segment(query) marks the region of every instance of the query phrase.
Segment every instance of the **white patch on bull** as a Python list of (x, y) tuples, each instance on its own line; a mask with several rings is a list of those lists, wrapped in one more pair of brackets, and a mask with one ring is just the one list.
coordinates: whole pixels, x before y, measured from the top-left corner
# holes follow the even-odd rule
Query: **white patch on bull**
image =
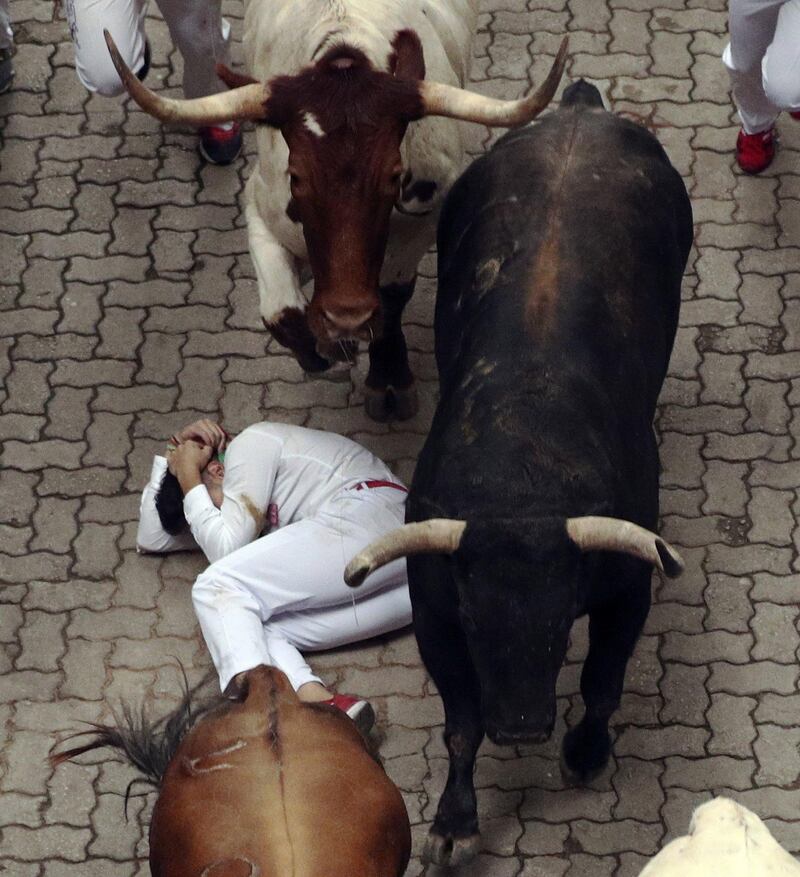
[(195, 758), (186, 758), (182, 759), (182, 765), (187, 774), (191, 776), (198, 776), (204, 774), (221, 770), (233, 769), (233, 765), (226, 762), (211, 765), (207, 767), (199, 767), (200, 762), (222, 756), (228, 755), (241, 749), (247, 746), (247, 742), (240, 739), (234, 743), (227, 747)]
[(310, 112), (305, 112), (303, 117), (305, 126), (311, 133), (320, 138), (324, 137), (326, 132), (322, 128), (314, 114)]

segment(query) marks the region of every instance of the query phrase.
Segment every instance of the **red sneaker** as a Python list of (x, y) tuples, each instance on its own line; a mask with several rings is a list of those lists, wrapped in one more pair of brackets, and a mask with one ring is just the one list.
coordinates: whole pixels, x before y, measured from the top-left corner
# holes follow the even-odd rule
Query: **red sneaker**
[(238, 156), (242, 147), (242, 137), (240, 124), (233, 122), (222, 125), (203, 127), (199, 129), (200, 139), (199, 149), (202, 155), (208, 162), (219, 165), (225, 165), (234, 161)]
[(352, 720), (363, 735), (367, 735), (375, 723), (375, 713), (369, 701), (344, 694), (335, 694), (331, 699), (322, 702), (328, 705), (334, 706), (343, 712)]
[(736, 159), (741, 169), (747, 174), (757, 174), (766, 169), (771, 163), (775, 155), (775, 142), (774, 127), (766, 131), (750, 135), (741, 130), (738, 135), (736, 147)]

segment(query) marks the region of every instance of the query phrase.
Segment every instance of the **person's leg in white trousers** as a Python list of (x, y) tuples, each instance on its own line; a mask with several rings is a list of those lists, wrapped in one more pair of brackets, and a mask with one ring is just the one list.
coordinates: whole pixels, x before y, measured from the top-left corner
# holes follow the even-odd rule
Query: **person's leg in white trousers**
[(769, 130), (782, 109), (800, 110), (800, 0), (731, 0), (729, 16), (730, 41), (723, 54), (723, 61), (730, 74), (734, 99), (746, 134), (754, 134)]
[[(142, 69), (145, 57), (145, 19), (147, 8), (147, 0), (65, 0), (66, 13), (75, 50), (76, 73), (87, 90), (110, 96), (122, 93), (124, 89), (111, 60), (102, 31), (108, 29), (125, 61), (135, 73)], [(184, 60), (183, 88), (187, 99), (223, 91), (226, 87), (216, 75), (215, 63), (229, 63), (230, 24), (221, 17), (219, 0), (160, 0), (159, 5), (171, 35)]]
[(192, 591), (194, 607), (224, 692), (234, 675), (263, 663), (280, 667), (296, 689), (308, 682), (319, 682), (297, 649), (319, 650), (365, 639), (403, 627), (412, 621), (404, 558), (375, 571), (355, 592), (345, 585), (342, 574), (348, 561), (370, 542), (404, 523), (404, 494), (389, 488), (342, 492), (317, 515), (269, 534), (217, 561), (198, 577)]

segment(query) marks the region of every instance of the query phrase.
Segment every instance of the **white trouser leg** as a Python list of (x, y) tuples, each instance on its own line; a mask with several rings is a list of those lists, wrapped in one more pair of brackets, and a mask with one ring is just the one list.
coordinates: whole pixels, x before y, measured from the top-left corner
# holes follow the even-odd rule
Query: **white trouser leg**
[[(75, 48), (76, 70), (78, 77), (88, 90), (110, 96), (122, 93), (124, 88), (114, 68), (104, 40), (103, 29), (108, 29), (128, 66), (137, 73), (144, 63), (146, 0), (66, 0), (66, 13)], [(226, 88), (214, 71), (215, 62), (227, 62), (230, 25), (220, 17), (220, 0), (161, 0), (159, 5), (172, 36), (184, 59), (184, 93), (189, 98), (218, 92)]]
[[(342, 491), (313, 518), (287, 526), (252, 543), (217, 561), (198, 577), (192, 591), (193, 604), (224, 692), (233, 675), (263, 663), (278, 665), (296, 682), (310, 681), (316, 677), (299, 663), (296, 645), (309, 642), (312, 648), (321, 649), (392, 630), (411, 621), (404, 559), (396, 561), (373, 574), (355, 593), (345, 585), (342, 574), (347, 563), (366, 544), (403, 523), (405, 495), (388, 487), (375, 490)], [(396, 591), (400, 593), (379, 600), (380, 592)], [(352, 605), (354, 594), (358, 601), (354, 612)]]
[(762, 63), (762, 74), (764, 89), (769, 100), (782, 109), (795, 110), (800, 109), (800, 0), (787, 0), (780, 9), (773, 41), (767, 50)]
[(745, 132), (751, 134), (770, 129), (782, 108), (773, 102), (765, 91), (762, 69), (762, 63), (775, 36), (781, 6), (795, 4), (797, 0), (747, 0), (731, 0), (729, 12), (730, 42), (723, 54), (723, 61), (730, 74), (733, 94)]
[(181, 53), (184, 63), (183, 86), (185, 97), (190, 99), (224, 91), (226, 87), (216, 74), (214, 65), (218, 62), (229, 64), (230, 23), (221, 17), (221, 0), (156, 0), (174, 41)]
[(13, 44), (13, 36), (11, 27), (10, 0), (0, 0), (0, 50), (5, 49), (10, 49)]
[(145, 36), (144, 21), (147, 7), (146, 0), (66, 0), (65, 7), (71, 35), (74, 44), (76, 73), (84, 86), (90, 91), (109, 96), (120, 94), (124, 89), (111, 60), (103, 35), (103, 28), (108, 29), (117, 45), (124, 60), (135, 73), (143, 66), (145, 51)]
[(314, 674), (299, 650), (316, 651), (337, 647), (381, 635), (405, 626), (411, 623), (411, 606), (407, 584), (402, 580), (366, 597), (359, 596), (354, 603), (318, 610), (282, 613), (264, 626), (268, 651), (274, 664), (286, 673), (295, 690), (307, 682), (321, 682), (320, 678)]

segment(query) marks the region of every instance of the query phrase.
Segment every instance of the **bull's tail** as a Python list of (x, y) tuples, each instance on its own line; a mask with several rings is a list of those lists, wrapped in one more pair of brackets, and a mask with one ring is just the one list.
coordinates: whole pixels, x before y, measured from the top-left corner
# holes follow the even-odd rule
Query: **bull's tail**
[(604, 108), (602, 96), (597, 88), (583, 79), (580, 79), (566, 88), (563, 93), (560, 106), (563, 108), (580, 106), (589, 107)]
[(90, 723), (90, 730), (75, 733), (66, 739), (73, 740), (79, 737), (92, 736), (90, 740), (72, 748), (50, 755), (50, 762), (55, 766), (84, 753), (105, 747), (119, 749), (127, 760), (141, 772), (146, 780), (156, 785), (160, 784), (166, 769), (181, 741), (198, 720), (222, 703), (228, 703), (221, 695), (203, 699), (198, 704), (198, 691), (208, 683), (204, 680), (193, 689), (185, 688), (183, 698), (175, 710), (159, 719), (153, 719), (142, 706), (137, 711), (126, 704), (122, 705), (121, 714), (114, 714), (114, 725)]

